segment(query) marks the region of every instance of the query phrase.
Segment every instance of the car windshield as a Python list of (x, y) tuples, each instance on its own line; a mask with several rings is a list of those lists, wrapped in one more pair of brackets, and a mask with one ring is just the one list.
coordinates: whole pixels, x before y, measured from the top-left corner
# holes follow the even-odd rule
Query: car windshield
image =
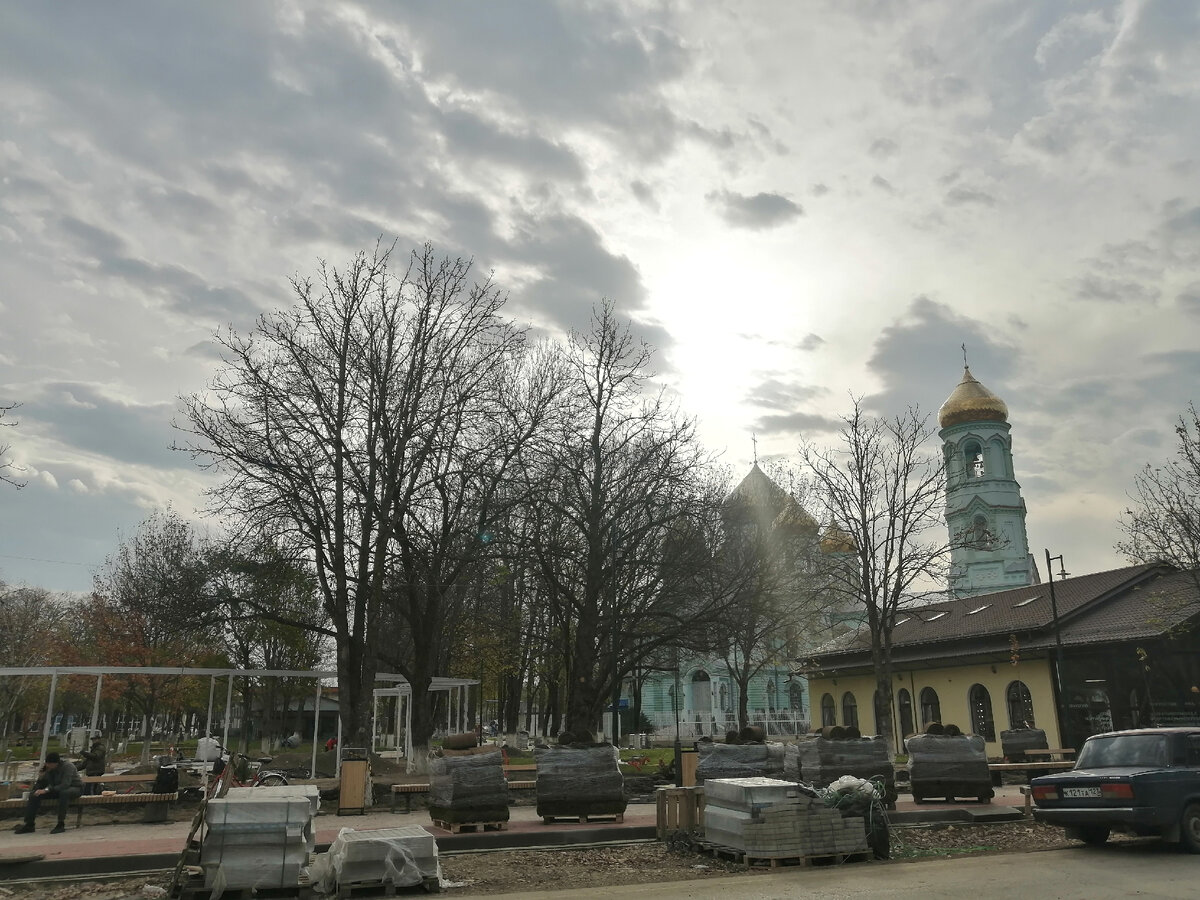
[(1168, 764), (1167, 741), (1166, 735), (1142, 734), (1095, 737), (1088, 739), (1078, 757), (1076, 769), (1092, 768), (1144, 766), (1164, 766)]

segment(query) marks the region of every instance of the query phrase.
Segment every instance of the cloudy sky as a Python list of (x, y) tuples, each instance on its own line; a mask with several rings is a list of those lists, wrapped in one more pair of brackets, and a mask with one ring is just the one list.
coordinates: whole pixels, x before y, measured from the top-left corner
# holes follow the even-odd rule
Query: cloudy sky
[(607, 295), (658, 349), (661, 375), (736, 472), (749, 465), (755, 432), (761, 455), (791, 453), (803, 437), (823, 442), (853, 393), (883, 411), (914, 404), (933, 413), (959, 380), (965, 341), (975, 376), (1007, 400), (1032, 549), (1062, 553), (1076, 575), (1119, 565), (1117, 520), (1136, 468), (1171, 453), (1171, 422), (1194, 396), (1200, 367), (1200, 5), (1191, 0), (792, 0), (776, 2), (227, 2), (0, 3), (0, 402), (20, 402), (19, 427), (2, 433), (29, 484), (19, 492), (0, 486), (0, 578), (62, 590), (86, 590), (96, 564), (158, 504), (193, 514), (205, 483), (188, 458), (169, 449), (178, 396), (201, 389), (213, 371), (212, 331), (289, 303), (288, 279), (387, 237), (470, 256), (510, 291), (510, 313), (552, 334), (585, 324), (592, 304)]

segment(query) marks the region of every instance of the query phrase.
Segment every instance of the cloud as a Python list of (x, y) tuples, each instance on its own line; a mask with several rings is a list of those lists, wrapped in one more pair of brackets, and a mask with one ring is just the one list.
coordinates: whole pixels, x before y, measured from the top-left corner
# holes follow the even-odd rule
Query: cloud
[(824, 339), (815, 333), (809, 333), (796, 345), (797, 349), (807, 352), (814, 351), (826, 343)]
[(773, 377), (756, 384), (746, 396), (746, 402), (761, 407), (770, 409), (790, 411), (805, 403), (828, 393), (828, 389), (822, 386), (801, 384)]
[(736, 227), (758, 230), (777, 227), (802, 216), (804, 212), (801, 206), (780, 194), (763, 192), (753, 195), (747, 195), (723, 190), (708, 193), (706, 198), (727, 224)]
[(631, 191), (638, 200), (644, 205), (652, 209), (657, 210), (659, 205), (652, 188), (646, 182), (636, 178), (629, 186)]
[(871, 185), (888, 193), (894, 193), (895, 190), (892, 184), (885, 178), (875, 173), (871, 180)]
[(994, 206), (996, 202), (993, 196), (983, 191), (959, 185), (952, 188), (944, 197), (944, 201), (947, 205), (954, 206), (973, 204), (988, 206)]
[(845, 425), (840, 419), (823, 415), (803, 412), (768, 414), (759, 418), (754, 423), (754, 431), (767, 435), (783, 434), (808, 437), (815, 434), (835, 434)]
[(1189, 284), (1176, 295), (1176, 302), (1179, 307), (1190, 314), (1196, 315), (1200, 315), (1200, 280)]
[(868, 151), (870, 155), (878, 159), (885, 159), (894, 155), (898, 151), (898, 146), (896, 142), (887, 138), (880, 138), (873, 141)]
[(1095, 301), (1114, 304), (1131, 302), (1142, 303), (1153, 303), (1158, 299), (1161, 293), (1158, 288), (1136, 281), (1113, 278), (1093, 273), (1080, 276), (1074, 283), (1074, 295), (1077, 299), (1085, 301)]
[(820, 197), (828, 194), (830, 190), (827, 185), (820, 183), (815, 183), (810, 188), (810, 193), (815, 197)]
[(59, 486), (56, 478), (51, 472), (44, 470), (40, 470), (36, 476), (38, 481), (52, 489), (57, 490)]

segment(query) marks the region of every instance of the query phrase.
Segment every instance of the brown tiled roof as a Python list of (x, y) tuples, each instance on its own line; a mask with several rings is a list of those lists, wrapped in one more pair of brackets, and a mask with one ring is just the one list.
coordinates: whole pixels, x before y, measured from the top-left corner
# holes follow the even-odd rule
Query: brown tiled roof
[[(1192, 576), (1158, 564), (1145, 564), (1055, 581), (1054, 588), (1063, 645), (1083, 645), (1158, 636), (1200, 613), (1200, 593)], [(999, 592), (940, 602), (902, 612), (892, 633), (893, 659), (897, 662), (1007, 650), (1011, 634), (1019, 635), (1022, 648), (1033, 649), (1054, 645), (1053, 616), (1049, 584), (1039, 584)], [(820, 668), (861, 665), (870, 647), (870, 633), (864, 627), (834, 640), (815, 655)]]

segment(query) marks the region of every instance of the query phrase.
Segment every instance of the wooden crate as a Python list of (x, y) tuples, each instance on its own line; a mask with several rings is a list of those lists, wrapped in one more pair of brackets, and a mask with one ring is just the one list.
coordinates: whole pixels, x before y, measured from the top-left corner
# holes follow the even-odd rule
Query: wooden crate
[(659, 787), (656, 791), (656, 822), (658, 839), (663, 840), (676, 831), (692, 832), (703, 829), (704, 787), (692, 787)]

